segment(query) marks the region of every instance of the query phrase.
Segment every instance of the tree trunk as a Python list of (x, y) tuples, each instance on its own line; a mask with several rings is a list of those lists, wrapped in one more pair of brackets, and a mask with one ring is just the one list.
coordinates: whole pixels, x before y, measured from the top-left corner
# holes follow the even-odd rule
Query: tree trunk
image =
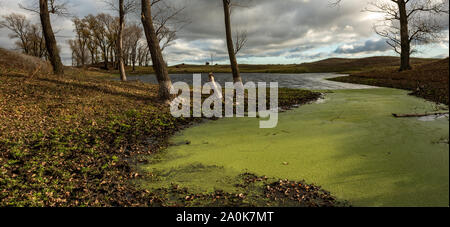
[(226, 37), (228, 50), (233, 77), (233, 79), (235, 83), (242, 83), (242, 79), (240, 75), (239, 68), (237, 63), (236, 56), (234, 49), (233, 39), (232, 38), (231, 21), (230, 16), (231, 18), (230, 5), (230, 0), (223, 0), (223, 4), (225, 19)]
[(56, 75), (63, 75), (64, 73), (64, 68), (59, 55), (59, 51), (57, 45), (56, 39), (53, 32), (50, 20), (50, 15), (48, 9), (48, 1), (46, 0), (39, 0), (40, 14), (40, 18), (42, 26), (42, 30), (45, 40), (46, 47), (53, 70)]
[(119, 0), (119, 22), (118, 41), (118, 63), (121, 81), (127, 81), (127, 78), (125, 70), (123, 52), (123, 34), (125, 23), (124, 1), (125, 0)]
[(103, 49), (104, 59), (104, 66), (105, 70), (108, 70), (109, 69), (108, 62), (108, 56), (109, 58), (108, 54), (108, 50), (105, 46)]
[(84, 51), (80, 50), (81, 54), (80, 53), (81, 57), (81, 65), (84, 69), (85, 67), (85, 55)]
[(398, 4), (400, 17), (400, 25), (401, 47), (401, 66), (399, 70), (402, 71), (413, 69), (410, 65), (410, 51), (411, 53), (409, 35), (408, 23), (408, 19), (406, 6), (406, 2), (403, 0), (398, 0)]
[(145, 55), (145, 61), (144, 59), (145, 63), (145, 67), (148, 67), (149, 65), (148, 61), (149, 63), (149, 58), (148, 54), (149, 56), (148, 50)]
[(112, 66), (115, 70), (115, 60), (114, 57), (115, 59), (114, 55), (115, 51), (114, 52), (113, 47), (111, 47), (110, 50), (110, 61), (112, 65)]
[(137, 57), (132, 57), (131, 61), (132, 59), (131, 63), (132, 61), (132, 71), (135, 72), (136, 58)]
[(142, 4), (142, 11), (141, 18), (150, 52), (153, 64), (153, 68), (155, 72), (159, 85), (159, 95), (161, 99), (167, 103), (171, 101), (173, 97), (170, 93), (172, 87), (172, 83), (167, 70), (165, 62), (163, 58), (162, 53), (153, 23), (151, 11), (151, 5), (149, 0), (141, 0)]
[(25, 39), (26, 38), (21, 37), (20, 38), (22, 45), (24, 53), (24, 54), (28, 55), (30, 51), (29, 50), (27, 42)]

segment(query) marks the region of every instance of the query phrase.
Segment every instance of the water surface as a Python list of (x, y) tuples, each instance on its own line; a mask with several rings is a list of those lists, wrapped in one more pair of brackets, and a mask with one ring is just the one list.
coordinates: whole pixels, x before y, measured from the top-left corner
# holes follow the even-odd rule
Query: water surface
[[(279, 87), (288, 88), (295, 88), (317, 90), (329, 90), (352, 89), (364, 89), (375, 88), (371, 86), (352, 84), (330, 81), (325, 79), (339, 77), (344, 75), (332, 73), (319, 73), (297, 74), (284, 74), (262, 73), (242, 73), (241, 76), (244, 83), (251, 82), (257, 83), (260, 82), (279, 82)], [(174, 83), (181, 81), (192, 85), (193, 74), (171, 74), (170, 77)], [(129, 81), (138, 80), (144, 82), (157, 84), (157, 81), (155, 75), (141, 75), (137, 76), (129, 76)], [(214, 75), (216, 80), (221, 86), (224, 86), (226, 82), (232, 82), (232, 75), (228, 73), (219, 73)], [(202, 84), (208, 82), (208, 74), (202, 74)]]

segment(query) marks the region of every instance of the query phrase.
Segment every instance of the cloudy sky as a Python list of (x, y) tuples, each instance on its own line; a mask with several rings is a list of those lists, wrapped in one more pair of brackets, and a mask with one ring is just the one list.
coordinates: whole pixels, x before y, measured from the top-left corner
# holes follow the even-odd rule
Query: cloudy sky
[[(235, 7), (232, 14), (232, 22), (234, 30), (245, 30), (248, 34), (248, 42), (238, 56), (239, 63), (254, 64), (284, 64), (308, 62), (333, 57), (361, 57), (377, 55), (396, 55), (374, 31), (372, 26), (381, 20), (382, 15), (362, 11), (371, 0), (344, 0), (339, 7), (330, 7), (330, 0), (238, 0), (242, 7)], [(178, 39), (164, 53), (169, 64), (188, 63), (203, 64), (210, 59), (212, 53), (215, 57), (215, 63), (228, 63), (227, 57), (223, 16), (222, 1), (218, 0), (165, 0), (178, 7), (185, 7), (183, 16), (191, 22), (178, 33)], [(70, 64), (71, 60), (67, 40), (73, 37), (73, 25), (70, 18), (53, 17), (52, 22), (57, 34), (58, 43), (62, 48), (62, 57), (65, 64)], [(443, 34), (443, 40), (433, 44), (418, 47), (417, 57), (447, 57), (449, 50), (448, 15), (441, 19), (447, 29)], [(114, 13), (108, 10), (102, 0), (68, 0), (72, 14), (80, 17), (101, 12)], [(22, 13), (34, 22), (40, 22), (37, 16), (18, 8), (18, 3), (28, 4), (31, 0), (0, 0), (0, 16), (12, 13)], [(8, 38), (9, 31), (5, 29), (0, 29), (0, 47), (13, 50), (15, 41)], [(137, 20), (136, 16), (131, 15), (127, 20)]]

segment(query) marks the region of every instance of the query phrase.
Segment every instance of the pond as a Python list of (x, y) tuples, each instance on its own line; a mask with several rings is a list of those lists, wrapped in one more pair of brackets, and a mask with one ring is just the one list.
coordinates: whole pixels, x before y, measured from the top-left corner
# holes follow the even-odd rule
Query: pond
[[(352, 84), (330, 81), (326, 79), (343, 76), (342, 74), (328, 73), (319, 73), (297, 74), (283, 74), (261, 73), (242, 73), (241, 75), (244, 83), (251, 82), (257, 83), (260, 82), (279, 82), (279, 87), (288, 88), (294, 88), (316, 90), (329, 90), (352, 89), (364, 89), (375, 88), (371, 86)], [(192, 85), (193, 74), (171, 74), (170, 77), (174, 83), (181, 81)], [(140, 75), (136, 76), (130, 76), (127, 78), (131, 81), (137, 80), (148, 83), (157, 83), (155, 75)], [(228, 73), (217, 73), (215, 76), (216, 82), (223, 86), (227, 82), (232, 82), (232, 75)], [(208, 82), (208, 74), (202, 74), (202, 84)]]
[[(189, 193), (199, 193), (219, 191), (234, 193), (242, 193), (242, 189), (238, 187), (237, 177), (244, 173), (251, 173), (274, 180), (279, 179), (302, 180), (322, 186), (340, 199), (348, 201), (354, 206), (448, 206), (449, 198), (449, 174), (448, 143), (449, 127), (447, 118), (432, 119), (433, 121), (420, 121), (415, 118), (399, 119), (392, 117), (392, 113), (422, 113), (434, 111), (436, 105), (419, 98), (408, 95), (408, 91), (384, 88), (370, 89), (375, 87), (342, 83), (326, 80), (343, 75), (328, 73), (301, 74), (250, 74), (242, 73), (243, 82), (278, 82), (280, 87), (333, 91), (325, 94), (325, 101), (319, 104), (306, 105), (280, 115), (278, 127), (271, 129), (258, 129), (259, 119), (249, 118), (228, 118), (209, 122), (183, 130), (168, 141), (171, 145), (165, 151), (149, 157), (149, 164), (139, 165), (141, 170), (155, 177), (140, 181), (141, 188), (149, 189), (170, 188), (173, 184), (189, 189)], [(171, 75), (173, 82), (183, 81), (192, 84), (192, 74)], [(129, 80), (139, 80), (143, 82), (156, 83), (155, 75), (131, 76)], [(231, 74), (216, 74), (216, 81), (222, 85), (232, 80)], [(207, 74), (202, 74), (203, 82), (207, 82)]]
[(251, 173), (273, 179), (305, 180), (321, 186), (340, 199), (349, 201), (353, 206), (449, 206), (449, 148), (448, 144), (449, 128), (448, 119), (442, 118), (427, 122), (411, 118), (399, 119), (392, 117), (391, 113), (422, 113), (434, 111), (434, 104), (412, 96), (407, 95), (407, 91), (383, 88), (359, 90), (337, 90), (325, 94), (325, 103), (305, 105), (297, 109), (280, 114), (278, 128), (268, 129), (259, 129), (259, 118), (227, 118), (216, 121), (211, 121), (182, 131), (170, 140), (171, 146), (166, 150), (149, 158), (150, 164), (140, 165), (141, 169), (156, 176), (155, 180), (148, 180), (140, 182), (145, 189), (169, 188), (173, 184), (188, 188), (192, 193), (212, 192), (218, 190), (235, 193), (242, 193), (241, 188), (237, 187), (237, 176), (243, 173)]

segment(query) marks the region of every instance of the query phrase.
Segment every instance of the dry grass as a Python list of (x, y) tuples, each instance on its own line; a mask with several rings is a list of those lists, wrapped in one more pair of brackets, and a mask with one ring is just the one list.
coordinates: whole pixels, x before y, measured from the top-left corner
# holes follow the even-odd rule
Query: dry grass
[[(389, 67), (393, 69), (399, 67), (400, 59), (397, 57), (368, 57), (370, 58), (352, 59), (331, 58), (321, 61), (309, 63), (282, 65), (278, 64), (268, 65), (258, 65), (240, 64), (239, 66), (241, 73), (321, 73), (328, 72), (351, 73), (370, 70), (382, 67), (384, 68)], [(195, 65), (182, 64), (169, 67), (169, 73), (174, 74), (206, 73), (212, 72), (217, 73), (231, 73), (231, 69), (229, 65), (213, 65), (209, 66), (203, 65)], [(125, 68), (132, 74), (153, 74), (153, 69), (150, 67), (136, 67), (136, 72), (130, 72), (133, 70), (129, 66)], [(437, 59), (430, 59), (412, 58), (412, 65), (418, 65), (434, 61)], [(117, 74), (118, 70), (110, 70), (109, 73)], [(102, 67), (100, 63), (97, 68)]]
[(47, 62), (45, 62), (38, 58), (19, 53), (10, 51), (0, 48), (0, 74), (22, 73), (26, 73), (27, 75), (48, 74), (52, 72), (51, 65)]
[[(332, 58), (316, 62), (302, 64), (301, 66), (307, 67), (313, 69), (317, 72), (329, 72), (331, 68), (335, 72), (339, 72), (354, 73), (356, 72), (373, 70), (381, 68), (394, 70), (400, 67), (400, 60), (398, 57), (382, 56), (375, 56), (377, 57), (357, 58), (353, 59), (337, 58)], [(432, 62), (437, 59), (412, 58), (410, 63), (413, 65), (420, 65)]]
[(154, 145), (146, 143), (149, 137), (158, 137), (162, 141), (184, 124), (181, 120), (172, 118), (167, 109), (160, 104), (156, 97), (156, 86), (138, 83), (128, 83), (124, 84), (98, 79), (82, 72), (83, 71), (69, 71), (63, 78), (50, 75), (37, 75), (31, 78), (28, 74), (14, 73), (0, 76), (0, 206), (118, 206), (151, 205), (152, 194), (137, 190), (129, 182), (130, 177), (136, 176), (128, 162), (122, 161), (140, 153), (149, 154), (158, 150), (160, 145), (156, 140)]
[(379, 86), (396, 88), (410, 90), (412, 94), (433, 101), (449, 105), (449, 59), (447, 59), (435, 61), (433, 62), (419, 65), (415, 65), (414, 70), (399, 72), (395, 69), (388, 67), (380, 67), (380, 69), (372, 70), (353, 74), (349, 77), (342, 77), (334, 79), (333, 80), (344, 82), (357, 83)]
[[(0, 79), (0, 206), (142, 206), (159, 204), (154, 194), (136, 189), (129, 181), (138, 175), (131, 169), (132, 163), (125, 161), (139, 154), (149, 154), (158, 150), (164, 145), (164, 140), (189, 121), (183, 119), (176, 119), (171, 116), (167, 108), (157, 101), (157, 86), (137, 82), (123, 83), (101, 79), (104, 74), (68, 68), (65, 75), (60, 77), (49, 74), (49, 65), (38, 59), (7, 51), (1, 49), (0, 64), (2, 69)], [(159, 138), (151, 143), (148, 139), (152, 137)]]
[[(167, 138), (177, 131), (200, 119), (173, 118), (168, 107), (159, 102), (157, 95), (158, 86), (139, 82), (119, 82), (104, 79), (106, 74), (67, 68), (65, 76), (54, 76), (43, 70), (47, 64), (37, 59), (2, 50), (5, 54), (0, 56), (2, 71), (0, 78), (0, 207), (7, 206), (160, 206), (176, 204), (182, 206), (186, 204), (185, 200), (173, 201), (173, 196), (167, 193), (185, 193), (183, 192), (147, 191), (134, 187), (133, 180), (144, 177), (137, 172), (133, 166), (142, 160), (141, 155), (150, 155), (165, 147)], [(318, 97), (317, 93), (288, 89), (280, 91), (280, 105), (301, 104)], [(207, 198), (216, 198), (208, 195), (201, 195), (206, 197), (205, 205), (212, 204)], [(234, 200), (237, 206), (244, 204), (239, 197)], [(32, 76), (30, 72), (36, 71), (37, 67), (39, 72)], [(176, 194), (180, 198), (185, 198), (185, 194)], [(223, 204), (227, 204), (229, 199), (223, 198)], [(27, 60), (34, 61), (28, 65)]]

